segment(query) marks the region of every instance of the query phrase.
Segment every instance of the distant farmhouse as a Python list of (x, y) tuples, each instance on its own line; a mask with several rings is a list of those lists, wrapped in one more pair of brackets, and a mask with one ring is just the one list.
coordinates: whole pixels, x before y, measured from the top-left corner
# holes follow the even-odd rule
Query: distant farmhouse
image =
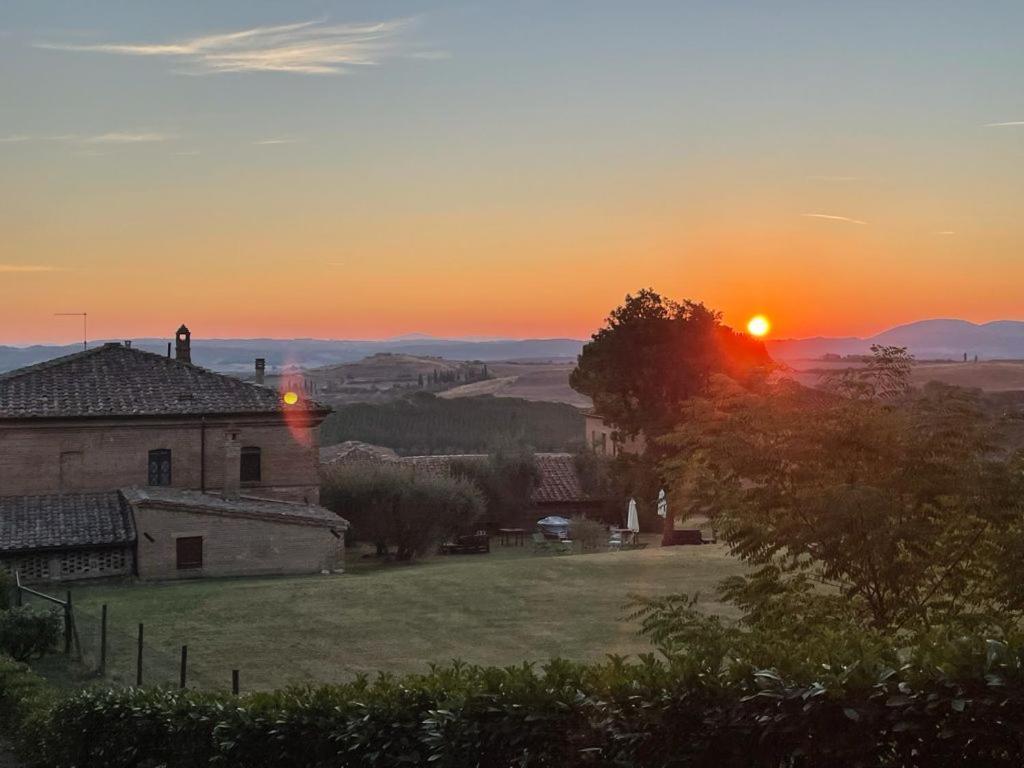
[(626, 436), (611, 423), (598, 414), (596, 410), (592, 409), (585, 412), (585, 437), (590, 448), (599, 455), (612, 457), (622, 454), (642, 454), (645, 450), (646, 446), (644, 437), (642, 433), (634, 436)]
[(130, 342), (112, 343), (0, 375), (0, 565), (28, 580), (58, 580), (126, 575), (160, 579), (184, 577), (333, 571), (342, 567), (346, 521), (318, 505), (318, 427), (330, 409), (296, 392), (283, 393), (192, 365), (189, 332), (184, 325), (177, 332), (174, 358), (131, 348)]

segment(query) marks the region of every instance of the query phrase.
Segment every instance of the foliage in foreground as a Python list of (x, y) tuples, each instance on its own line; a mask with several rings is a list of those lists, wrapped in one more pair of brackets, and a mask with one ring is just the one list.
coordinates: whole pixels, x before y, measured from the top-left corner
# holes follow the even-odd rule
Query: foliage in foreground
[(827, 392), (810, 390), (788, 381), (749, 389), (723, 378), (717, 379), (706, 397), (691, 401), (677, 430), (664, 441), (675, 453), (662, 467), (673, 479), (673, 496), (686, 507), (709, 514), (732, 552), (753, 567), (749, 575), (725, 584), (725, 595), (755, 624), (783, 598), (811, 605), (833, 626), (870, 627), (888, 634), (895, 643), (916, 644), (914, 637), (944, 627), (974, 635), (1005, 637), (1024, 617), (1020, 551), (1024, 541), (1024, 459), (1003, 448), (999, 423), (986, 409), (978, 392), (936, 384), (912, 391), (908, 378), (912, 361), (903, 349), (879, 347), (868, 366), (831, 381)]
[(815, 680), (798, 681), (769, 668), (742, 675), (710, 674), (699, 664), (646, 657), (629, 664), (618, 658), (590, 666), (555, 660), (544, 667), (481, 668), (456, 664), (421, 675), (358, 680), (350, 684), (234, 697), (163, 689), (84, 690), (52, 703), (41, 697), (21, 665), (0, 664), (0, 725), (17, 738), (26, 756), (39, 765), (114, 768), (159, 765), (175, 768), (216, 765), (275, 768), (289, 766), (355, 766), (369, 768), (429, 765), (462, 768), (501, 766), (773, 767), (829, 768), (849, 766), (1016, 766), (1024, 749), (1024, 654), (992, 642), (949, 647), (939, 663), (933, 658), (893, 667), (869, 658), (848, 667), (824, 667)]

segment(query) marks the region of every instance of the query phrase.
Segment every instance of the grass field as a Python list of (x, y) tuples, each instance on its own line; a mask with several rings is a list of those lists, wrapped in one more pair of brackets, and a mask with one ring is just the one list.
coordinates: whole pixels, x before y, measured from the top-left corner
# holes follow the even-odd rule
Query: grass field
[(575, 366), (575, 362), (552, 362), (538, 363), (516, 362), (489, 363), (489, 371), (495, 378), (463, 385), (438, 394), (446, 399), (484, 395), (492, 395), (498, 397), (513, 397), (537, 401), (561, 402), (580, 408), (589, 408), (592, 404), (590, 399), (572, 390), (569, 384), (569, 376)]
[(470, 662), (503, 665), (558, 656), (580, 660), (599, 658), (608, 653), (633, 654), (651, 649), (624, 618), (631, 595), (652, 595), (675, 591), (700, 592), (709, 611), (725, 612), (728, 608), (714, 601), (714, 585), (742, 568), (717, 545), (594, 554), (532, 555), (529, 548), (495, 548), (490, 555), (439, 557), (416, 565), (380, 567), (354, 557), (349, 573), (334, 576), (217, 580), (147, 585), (79, 587), (73, 592), (85, 647), (93, 647), (100, 604), (108, 603), (111, 634), (109, 678), (125, 683), (134, 681), (136, 625), (145, 622), (147, 683), (176, 681), (178, 647), (188, 644), (190, 677), (198, 687), (228, 686), (232, 667), (241, 670), (244, 689), (267, 688), (293, 683), (340, 681), (361, 672), (425, 670), (429, 662), (460, 658)]

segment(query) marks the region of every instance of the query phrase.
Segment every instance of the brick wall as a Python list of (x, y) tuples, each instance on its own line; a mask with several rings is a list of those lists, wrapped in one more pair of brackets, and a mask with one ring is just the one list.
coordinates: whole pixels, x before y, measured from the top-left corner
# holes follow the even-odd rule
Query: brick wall
[[(344, 531), (337, 529), (338, 537), (328, 528), (317, 525), (290, 524), (252, 518), (176, 510), (139, 504), (135, 506), (135, 518), (138, 535), (137, 550), (138, 575), (144, 579), (166, 579), (220, 576), (303, 574), (342, 569), (344, 562)], [(182, 570), (177, 569), (177, 538), (203, 536), (203, 568)]]
[[(172, 487), (200, 490), (202, 482), (202, 428), (199, 419), (172, 421), (140, 419), (129, 422), (110, 420), (47, 421), (30, 424), (0, 424), (0, 495), (38, 494), (59, 491), (106, 491), (123, 487), (148, 485), (148, 451), (162, 448), (172, 450)], [(258, 446), (262, 453), (260, 483), (242, 483), (242, 493), (294, 501), (318, 502), (318, 425), (291, 426), (267, 417), (207, 420), (205, 430), (205, 490), (218, 492), (223, 486), (226, 441), (235, 433), (239, 446)]]

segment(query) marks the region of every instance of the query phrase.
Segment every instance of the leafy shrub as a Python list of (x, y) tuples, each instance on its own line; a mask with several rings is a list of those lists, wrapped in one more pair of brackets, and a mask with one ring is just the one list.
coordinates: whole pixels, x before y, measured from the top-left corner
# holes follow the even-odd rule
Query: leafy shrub
[(609, 536), (608, 530), (604, 524), (581, 515), (575, 515), (570, 521), (570, 537), (574, 542), (578, 542), (584, 551), (600, 549), (606, 547)]
[(358, 680), (343, 685), (293, 689), (235, 697), (165, 689), (85, 690), (63, 699), (47, 715), (46, 737), (36, 755), (45, 765), (114, 768), (160, 765), (172, 768), (219, 765), (265, 768), (292, 766), (376, 768), (429, 764), (448, 768), (581, 766), (687, 768), (854, 768), (951, 768), (955, 766), (1017, 767), (1024, 743), (1024, 652), (998, 643), (957, 643), (943, 647), (941, 660), (924, 658), (896, 669), (880, 664), (820, 667), (816, 680), (800, 683), (773, 669), (762, 669), (736, 677), (711, 673), (686, 660), (645, 656), (632, 663), (619, 658), (588, 665), (555, 660), (541, 668), (525, 665), (500, 669), (453, 664), (419, 675)]
[(29, 606), (20, 606), (0, 612), (0, 652), (8, 655), (18, 662), (41, 657), (54, 648), (62, 629), (62, 620), (59, 614), (53, 610), (39, 611)]
[(36, 750), (41, 744), (49, 718), (49, 710), (53, 700), (53, 691), (27, 665), (0, 655), (0, 733), (5, 739), (30, 752)]
[(510, 525), (520, 522), (524, 511), (530, 506), (532, 494), (540, 480), (540, 472), (534, 453), (521, 445), (501, 446), (485, 460), (467, 458), (451, 462), (451, 474), (455, 477), (470, 480), (479, 488), (484, 497), (488, 522), (496, 526)]
[(363, 464), (334, 467), (327, 470), (321, 479), (321, 504), (346, 518), (352, 524), (352, 535), (359, 540), (374, 542), (380, 554), (387, 554), (393, 546), (396, 560), (408, 560), (434, 550), (444, 538), (473, 525), (483, 511), (483, 500), (477, 487), (465, 480), (445, 477), (423, 477), (415, 475), (410, 468), (391, 464)]

